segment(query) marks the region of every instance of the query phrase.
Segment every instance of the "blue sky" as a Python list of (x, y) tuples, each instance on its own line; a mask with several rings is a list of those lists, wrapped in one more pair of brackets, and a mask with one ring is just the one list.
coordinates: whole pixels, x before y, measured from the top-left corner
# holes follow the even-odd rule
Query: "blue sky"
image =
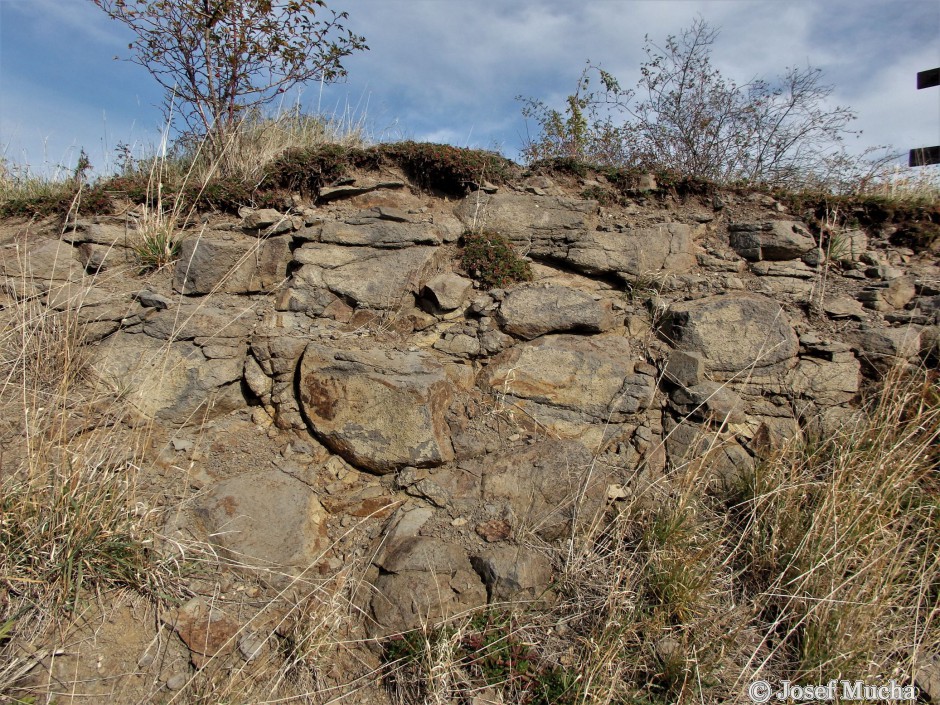
[[(330, 8), (349, 11), (349, 28), (365, 37), (372, 50), (346, 59), (349, 81), (324, 89), (314, 84), (289, 99), (329, 113), (362, 116), (376, 139), (408, 138), (495, 149), (515, 159), (527, 133), (536, 128), (523, 119), (516, 95), (533, 96), (560, 108), (588, 58), (617, 76), (625, 87), (636, 83), (645, 34), (657, 42), (689, 25), (697, 15), (722, 31), (712, 53), (715, 65), (738, 82), (778, 75), (788, 66), (817, 66), (835, 88), (832, 102), (853, 107), (859, 116), (853, 127), (864, 132), (851, 146), (894, 145), (898, 150), (940, 144), (940, 89), (915, 90), (916, 71), (940, 66), (940, 1), (931, 0), (331, 0)], [(114, 148), (121, 142), (140, 150), (158, 143), (162, 126), (161, 91), (145, 69), (125, 60), (132, 37), (124, 27), (108, 19), (90, 0), (0, 0), (0, 156), (39, 172), (74, 164), (82, 146), (99, 172), (115, 162)]]

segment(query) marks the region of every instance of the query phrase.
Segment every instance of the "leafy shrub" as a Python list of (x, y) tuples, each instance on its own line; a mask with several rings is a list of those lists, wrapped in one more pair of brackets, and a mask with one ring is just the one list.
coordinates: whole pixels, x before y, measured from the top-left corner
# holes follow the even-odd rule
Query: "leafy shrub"
[(463, 239), (462, 265), (469, 275), (488, 288), (502, 287), (514, 282), (531, 280), (532, 276), (529, 263), (517, 255), (506, 237), (496, 232), (467, 233)]
[[(700, 18), (678, 36), (669, 36), (662, 47), (647, 39), (644, 49), (648, 59), (640, 65), (641, 77), (635, 89), (624, 89), (612, 74), (588, 62), (563, 110), (553, 109), (540, 100), (521, 97), (524, 117), (535, 119), (542, 133), (523, 147), (523, 156), (530, 162), (552, 158), (578, 159), (601, 164), (675, 171), (683, 175), (730, 183), (741, 180), (751, 183), (801, 185), (810, 181), (842, 187), (845, 182), (871, 179), (891, 157), (878, 160), (848, 154), (842, 144), (856, 115), (849, 108), (827, 104), (834, 88), (822, 83), (820, 68), (790, 69), (772, 81), (757, 79), (740, 86), (713, 66), (710, 51), (719, 33)], [(599, 78), (599, 89), (590, 83)]]

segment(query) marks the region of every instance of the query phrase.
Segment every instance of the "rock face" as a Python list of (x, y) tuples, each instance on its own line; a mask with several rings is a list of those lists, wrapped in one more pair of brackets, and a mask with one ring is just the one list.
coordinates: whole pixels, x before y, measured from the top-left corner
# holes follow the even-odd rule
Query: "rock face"
[(673, 305), (669, 310), (667, 324), (664, 329), (665, 336), (677, 349), (700, 353), (704, 359), (706, 370), (720, 379), (744, 373), (749, 369), (766, 367), (790, 360), (798, 353), (799, 341), (781, 306), (767, 297), (744, 294), (736, 294), (702, 299)]
[(546, 539), (558, 538), (571, 530), (572, 521), (588, 523), (593, 520), (602, 505), (607, 482), (601, 471), (594, 471), (592, 455), (583, 445), (574, 441), (561, 441), (547, 440), (529, 447), (489, 456), (479, 465), (482, 472), (481, 496), (483, 500), (505, 508), (517, 533), (531, 531)]
[(586, 337), (567, 335), (550, 335), (531, 342), (518, 345), (496, 356), (484, 372), (482, 383), (490, 390), (525, 402), (584, 414), (600, 422), (647, 407), (652, 397), (652, 381), (643, 375), (635, 375), (630, 346), (626, 339), (614, 336)]
[(816, 243), (804, 224), (791, 221), (772, 221), (758, 224), (740, 224), (731, 226), (730, 244), (741, 256), (750, 261), (771, 260), (787, 260), (796, 259), (816, 247)]
[(590, 275), (615, 275), (627, 281), (663, 271), (687, 272), (695, 265), (696, 250), (688, 225), (674, 223), (642, 228), (623, 227), (614, 232), (596, 230), (597, 201), (508, 194), (497, 194), (491, 197), (470, 196), (455, 211), (467, 226), (479, 226), (506, 234), (514, 244), (525, 249), (532, 257), (560, 263)]
[(254, 293), (269, 290), (281, 283), (287, 277), (287, 266), (290, 259), (289, 238), (277, 237), (260, 240), (248, 237), (242, 237), (235, 240), (214, 240), (210, 238), (188, 238), (183, 240), (179, 260), (176, 265), (173, 284), (175, 291), (188, 295), (204, 295), (215, 292), (222, 293)]
[[(63, 236), (24, 237), (0, 247), (0, 313), (6, 330), (19, 331), (18, 311), (36, 309), (50, 330), (80, 333), (94, 383), (131, 405), (158, 437), (159, 503), (180, 483), (194, 491), (171, 530), (188, 530), (223, 557), (240, 563), (234, 576), (274, 590), (364, 570), (355, 605), (365, 621), (344, 626), (380, 639), (494, 603), (552, 600), (553, 582), (566, 567), (556, 557), (626, 508), (653, 509), (679, 482), (713, 488), (735, 485), (786, 443), (844, 430), (864, 409), (860, 393), (894, 366), (935, 365), (940, 351), (940, 268), (932, 258), (885, 244), (888, 231), (822, 237), (821, 243), (777, 201), (766, 196), (674, 194), (647, 177), (627, 189), (596, 173), (592, 177), (528, 175), (523, 183), (487, 184), (454, 204), (395, 173), (372, 179), (358, 173), (311, 194), (290, 194), (291, 210), (243, 210), (239, 219), (213, 214), (210, 229), (187, 232), (176, 268), (140, 275), (133, 256), (134, 231), (117, 218), (71, 224)], [(272, 632), (229, 619), (230, 590), (224, 601), (194, 601), (175, 612), (172, 623), (191, 662), (256, 657)], [(501, 232), (529, 262), (533, 281), (488, 290), (463, 268), (460, 237), (468, 230)]]
[(240, 384), (244, 363), (244, 350), (229, 359), (207, 359), (200, 347), (190, 342), (167, 343), (142, 334), (119, 333), (103, 341), (91, 366), (98, 377), (117, 392), (125, 395), (129, 403), (146, 416), (176, 425), (201, 423), (204, 419), (226, 413), (244, 405)]
[(294, 253), (294, 261), (303, 265), (294, 275), (302, 287), (323, 288), (360, 306), (375, 309), (395, 309), (402, 305), (403, 298), (415, 292), (422, 271), (431, 265), (438, 253), (437, 248), (424, 246), (390, 250), (362, 247), (347, 247), (331, 244), (312, 243), (304, 245)]
[(551, 332), (574, 332), (599, 333), (612, 329), (616, 322), (609, 303), (601, 303), (584, 293), (564, 287), (555, 286), (543, 287), (528, 286), (514, 289), (501, 304), (499, 312), (499, 317), (503, 330), (524, 339), (529, 340)]
[(329, 544), (326, 534), (326, 512), (311, 489), (303, 483), (281, 471), (273, 470), (244, 474), (214, 484), (198, 502), (196, 513), (213, 542), (220, 549), (238, 562), (268, 571), (268, 579), (277, 584), (286, 570), (307, 570), (321, 560)]
[(484, 605), (487, 599), (486, 589), (464, 552), (458, 547), (430, 537), (410, 537), (393, 544), (376, 562), (382, 572), (375, 582), (375, 593), (370, 604), (373, 620), (369, 625), (371, 634), (376, 637), (399, 633), (435, 622), (467, 609)]
[(451, 383), (442, 366), (426, 353), (376, 349), (360, 350), (338, 350), (311, 343), (304, 352), (299, 373), (299, 385), (302, 408), (315, 433), (327, 446), (353, 464), (378, 473), (388, 473), (407, 465), (422, 467), (438, 465), (453, 459), (453, 452), (444, 415), (452, 400)]

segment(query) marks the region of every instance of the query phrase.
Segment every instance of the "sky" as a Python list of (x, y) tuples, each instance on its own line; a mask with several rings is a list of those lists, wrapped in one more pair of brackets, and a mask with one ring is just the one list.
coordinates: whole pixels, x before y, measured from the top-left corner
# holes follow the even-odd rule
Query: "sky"
[[(940, 144), (940, 88), (916, 90), (916, 72), (940, 66), (940, 0), (328, 0), (329, 8), (349, 12), (348, 28), (365, 37), (371, 50), (346, 58), (347, 81), (330, 86), (310, 85), (286, 98), (308, 109), (361, 122), (373, 140), (413, 139), (496, 150), (516, 160), (527, 137), (537, 136), (537, 124), (523, 118), (518, 96), (533, 97), (560, 109), (588, 60), (615, 75), (624, 87), (636, 84), (645, 35), (659, 44), (700, 17), (721, 32), (711, 52), (714, 66), (739, 83), (777, 76), (788, 67), (818, 67), (834, 90), (830, 104), (853, 107), (858, 117), (851, 127), (863, 133), (848, 142), (852, 151), (882, 145), (901, 150)], [(140, 155), (158, 144), (163, 126), (162, 91), (144, 67), (128, 61), (133, 35), (87, 0), (0, 0), (0, 155), (10, 163), (46, 175), (60, 166), (70, 170), (83, 147), (99, 174), (115, 167), (117, 145), (126, 144)]]

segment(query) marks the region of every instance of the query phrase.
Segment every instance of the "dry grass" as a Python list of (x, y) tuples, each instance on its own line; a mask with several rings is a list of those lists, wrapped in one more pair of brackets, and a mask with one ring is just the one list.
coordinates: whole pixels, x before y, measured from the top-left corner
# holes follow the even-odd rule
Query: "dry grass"
[[(867, 417), (833, 437), (790, 446), (733, 485), (719, 489), (709, 482), (706, 463), (689, 463), (644, 494), (622, 503), (609, 522), (581, 540), (572, 556), (558, 551), (557, 601), (550, 608), (526, 609), (505, 620), (497, 637), (507, 644), (527, 644), (524, 668), (505, 658), (499, 671), (476, 668), (491, 648), (467, 637), (484, 634), (478, 614), (417, 633), (395, 647), (392, 683), (402, 702), (437, 703), (492, 687), (503, 692), (504, 702), (594, 704), (598, 703), (747, 702), (746, 687), (755, 679), (821, 684), (833, 679), (910, 683), (919, 658), (940, 651), (940, 450), (940, 404), (935, 373), (904, 377), (898, 370), (869, 401)], [(477, 652), (467, 652), (467, 643), (476, 643)]]
[[(142, 451), (142, 438), (115, 434), (112, 429), (122, 421), (120, 407), (96, 391), (84, 375), (88, 359), (75, 307), (61, 313), (44, 307), (35, 297), (9, 297), (0, 314), (4, 317), (0, 348), (0, 427), (3, 448), (0, 482), (0, 608), (0, 659), (7, 667), (0, 667), (0, 693), (4, 693), (36, 663), (23, 656), (68, 621), (82, 603), (102, 589), (126, 588), (155, 599), (171, 590), (172, 574), (153, 553), (151, 516), (136, 501), (136, 478)], [(21, 294), (34, 282), (19, 282)]]

